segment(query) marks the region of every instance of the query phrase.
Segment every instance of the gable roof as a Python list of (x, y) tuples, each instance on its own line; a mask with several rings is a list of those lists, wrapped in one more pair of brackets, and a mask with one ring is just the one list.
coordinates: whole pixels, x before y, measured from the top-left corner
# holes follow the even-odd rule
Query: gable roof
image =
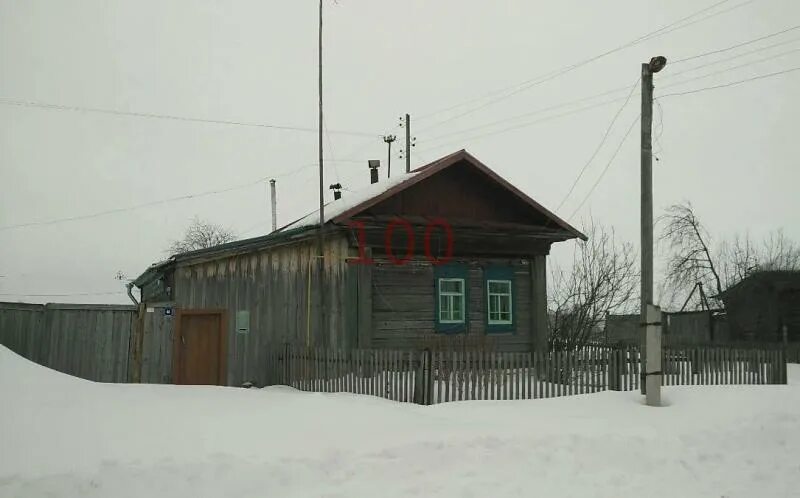
[[(547, 219), (573, 236), (587, 241), (586, 236), (515, 187), (469, 153), (462, 149), (412, 171), (369, 186), (342, 198), (325, 204), (326, 223), (344, 224), (351, 218), (390, 197), (449, 167), (466, 162), (483, 173), (523, 202), (544, 215)], [(313, 236), (319, 224), (319, 211), (316, 210), (307, 215), (266, 235), (240, 240), (216, 246), (173, 255), (165, 260), (154, 263), (132, 282), (140, 288), (178, 263), (217, 258), (239, 252), (243, 253), (288, 243)]]
[(724, 300), (742, 292), (748, 292), (760, 284), (766, 284), (780, 291), (785, 290), (800, 290), (800, 271), (794, 270), (761, 270), (752, 273), (743, 279), (726, 289), (716, 297)]
[[(574, 236), (584, 240), (588, 240), (584, 234), (544, 207), (496, 173), (468, 152), (462, 149), (416, 169), (406, 174), (371, 185), (367, 188), (326, 204), (325, 209), (326, 223), (342, 223), (384, 200), (401, 192), (445, 169), (465, 162), (480, 171), (524, 203), (544, 215), (547, 219)], [(309, 226), (318, 225), (320, 220), (319, 209), (279, 229), (279, 231)]]

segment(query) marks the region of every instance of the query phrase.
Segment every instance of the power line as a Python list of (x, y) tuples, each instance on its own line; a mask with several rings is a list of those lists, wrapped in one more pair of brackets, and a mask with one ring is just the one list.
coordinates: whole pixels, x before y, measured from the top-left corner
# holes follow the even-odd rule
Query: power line
[(264, 182), (271, 178), (277, 178), (289, 176), (312, 166), (316, 166), (316, 164), (308, 164), (293, 171), (278, 175), (270, 175), (259, 179), (255, 181), (223, 189), (219, 189), (153, 201), (136, 205), (96, 212), (88, 214), (61, 218), (41, 221), (23, 223), (11, 225), (0, 226), (0, 231), (55, 224), (88, 219), (100, 217), (139, 209), (161, 204), (165, 204), (180, 201), (211, 195), (215, 195), (241, 189)]
[[(663, 127), (664, 129), (663, 121), (664, 115), (663, 108), (658, 100), (655, 100), (656, 105), (658, 110), (659, 121), (656, 127), (656, 132), (654, 135), (654, 141), (658, 147), (657, 151), (653, 152), (654, 157), (661, 152), (663, 148), (660, 140), (663, 135)], [(658, 160), (658, 157), (655, 159)]]
[[(423, 140), (419, 143), (427, 143), (434, 142), (447, 137), (460, 135), (471, 131), (475, 131), (538, 114), (596, 98), (620, 92), (628, 89), (628, 86), (620, 86), (609, 90), (542, 108), (468, 128), (442, 134)], [(800, 40), (799, 37), (748, 51), (722, 60), (716, 61), (693, 67), (671, 74), (665, 75), (662, 79), (670, 79), (680, 75), (706, 68), (711, 66), (730, 62), (732, 60)], [(688, 79), (683, 81), (690, 81), (753, 64), (794, 52), (795, 50), (785, 52), (749, 62), (745, 64), (724, 69), (720, 71), (701, 76)], [(684, 82), (678, 82), (668, 86), (676, 85)], [(746, 43), (754, 43), (754, 39)]]
[(331, 159), (327, 162), (331, 162), (333, 165), (335, 178), (337, 183), (340, 181), (338, 168), (337, 163), (339, 162), (335, 160), (335, 157), (332, 142), (330, 138), (330, 134), (327, 125), (327, 119), (323, 116), (323, 126), (328, 147), (330, 157)]
[[(511, 90), (510, 92), (488, 101), (478, 106), (436, 123), (422, 128), (419, 132), (444, 124), (511, 97), (529, 88), (546, 82), (568, 73), (585, 65), (622, 50), (654, 38), (659, 37), (671, 32), (731, 11), (753, 2), (755, 0), (746, 0), (730, 8), (712, 13), (697, 20), (683, 24), (687, 20), (713, 9), (729, 1), (730, 0), (722, 0), (681, 19), (610, 50), (539, 77), (534, 78), (499, 92), (494, 92), (490, 95), (495, 95)], [(463, 103), (466, 104), (480, 100), (486, 97), (482, 97)], [(439, 112), (435, 112), (423, 116), (430, 116)]]
[[(78, 112), (87, 112), (111, 115), (180, 121), (247, 127), (255, 127), (289, 131), (318, 132), (316, 128), (310, 128), (282, 125), (249, 122), (185, 117), (172, 115), (149, 113), (132, 112), (97, 108), (60, 105), (40, 102), (16, 100), (5, 98), (0, 98), (0, 104), (27, 107), (33, 107), (56, 110), (64, 110)], [(379, 137), (377, 134), (353, 131), (331, 130), (330, 133), (344, 135)]]
[(534, 125), (540, 123), (582, 112), (624, 100), (624, 96), (610, 100), (604, 101), (561, 113), (548, 116), (531, 121), (481, 134), (448, 142), (423, 149), (422, 153), (456, 143), (481, 139)]
[[(665, 75), (664, 78), (673, 78), (680, 75), (717, 65), (727, 63), (733, 60), (766, 50), (791, 43), (800, 41), (800, 37), (788, 40), (758, 48), (729, 57), (728, 58), (706, 63), (683, 70), (678, 72)], [(764, 58), (751, 61), (742, 65), (729, 67), (720, 71), (711, 74), (719, 74), (719, 72), (723, 72), (767, 60), (796, 51), (797, 50), (789, 50), (789, 51), (769, 56)]]
[(760, 41), (774, 37), (800, 28), (800, 24), (795, 26), (747, 41), (723, 48), (687, 57), (673, 61), (670, 61), (670, 65), (676, 64), (695, 59), (725, 52)]
[(734, 86), (752, 81), (764, 79), (800, 70), (800, 67), (794, 67), (781, 71), (759, 75), (749, 78), (735, 81), (724, 84), (690, 90), (682, 92), (678, 92), (666, 94), (659, 97), (660, 98), (692, 94), (712, 90)]
[[(661, 88), (667, 88), (684, 84), (690, 82), (729, 72), (733, 70), (751, 66), (763, 62), (787, 55), (794, 53), (799, 52), (800, 48), (794, 48), (796, 49), (789, 50), (751, 61), (719, 70), (683, 80), (681, 81), (673, 82), (666, 85), (662, 85)], [(688, 70), (680, 73), (671, 76), (677, 76), (689, 72)], [(693, 70), (699, 68), (691, 68)]]
[(251, 226), (247, 229), (243, 231), (240, 232), (240, 235), (244, 236), (245, 235), (260, 227), (269, 223), (271, 222), (267, 220), (266, 221), (262, 220), (256, 224)]
[[(551, 106), (531, 112), (504, 119), (467, 129), (438, 136), (421, 143), (427, 143), (434, 142), (444, 137), (457, 136), (467, 132), (482, 129), (530, 115), (538, 114), (542, 112), (568, 106), (575, 103), (618, 92), (626, 89), (629, 87), (618, 87), (607, 91), (578, 99)], [(557, 114), (541, 119), (532, 121), (455, 141), (451, 141), (437, 146), (429, 147), (423, 150), (430, 150), (463, 140), (473, 140), (477, 138), (482, 138), (514, 130), (544, 121), (589, 110), (593, 108), (623, 100), (623, 97), (610, 100), (582, 107), (568, 112)], [(800, 49), (794, 49), (720, 70), (664, 85), (660, 88), (667, 88), (683, 84), (759, 63), (796, 52)], [(665, 75), (663, 79), (673, 78), (680, 75), (705, 68), (709, 66), (728, 62), (733, 59), (745, 56), (769, 48), (785, 44), (784, 42), (734, 56), (726, 60), (713, 62), (702, 66), (694, 67), (669, 75)]]
[[(800, 70), (800, 67), (795, 67), (786, 70), (762, 75), (732, 82), (726, 84), (706, 87), (684, 92), (679, 92), (660, 96), (659, 98), (684, 95), (722, 88), (728, 87), (752, 81), (776, 76)], [(640, 116), (637, 116), (631, 125), (603, 171), (584, 199), (568, 218), (569, 221), (580, 209), (595, 189), (602, 179), (620, 150)]]
[(592, 194), (601, 181), (620, 151), (641, 115), (640, 113), (631, 123), (625, 134), (611, 157), (602, 172), (589, 191), (578, 206), (567, 219), (571, 220)]
[(563, 205), (572, 193), (575, 187), (589, 166), (595, 158), (606, 141), (614, 125), (624, 109), (629, 102), (632, 95), (639, 84), (641, 79), (639, 76), (631, 87), (626, 99), (615, 114), (607, 128), (600, 142), (588, 160), (584, 165), (575, 179), (568, 191), (563, 198), (556, 209), (557, 212)]
[(488, 128), (495, 125), (517, 120), (521, 118), (527, 117), (548, 111), (557, 109), (588, 100), (626, 90), (630, 87), (623, 86), (589, 96), (564, 102), (524, 113), (468, 128), (437, 135), (422, 141), (420, 143), (434, 142), (444, 138), (465, 133), (471, 131), (476, 131), (482, 129)]
[[(516, 88), (527, 83), (543, 78), (561, 70), (556, 70), (520, 83), (489, 92), (478, 97), (435, 111), (425, 114), (419, 115), (416, 119), (422, 119), (454, 109), (470, 103), (482, 100), (489, 97), (497, 95)], [(730, 0), (722, 0), (712, 5), (650, 33), (641, 36), (628, 43), (633, 43), (643, 41), (649, 36), (657, 33), (677, 24), (714, 8), (725, 3)], [(623, 48), (627, 48), (627, 44), (614, 49), (614, 52)], [(570, 66), (566, 66), (568, 69)], [(603, 55), (597, 56), (602, 57)]]
[(36, 294), (14, 293), (0, 293), (0, 296), (12, 296), (35, 297), (63, 297), (86, 296), (111, 295), (123, 294), (127, 293), (124, 291), (112, 291), (108, 292), (100, 292), (78, 293), (44, 294)]
[[(703, 21), (732, 11), (745, 6), (754, 2), (756, 0), (747, 0), (732, 6), (726, 9), (711, 13), (703, 17), (672, 28), (658, 33), (654, 36), (648, 36), (641, 41), (644, 41), (673, 32), (674, 31), (685, 28)], [(699, 12), (684, 19), (685, 20), (703, 12)], [(718, 4), (705, 9), (706, 11), (720, 4)], [(677, 22), (672, 25), (678, 24)]]

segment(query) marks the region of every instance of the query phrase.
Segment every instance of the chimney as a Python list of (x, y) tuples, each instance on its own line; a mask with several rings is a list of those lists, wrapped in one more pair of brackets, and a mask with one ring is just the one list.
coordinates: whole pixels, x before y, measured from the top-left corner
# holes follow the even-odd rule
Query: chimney
[(339, 200), (341, 197), (341, 191), (342, 187), (340, 183), (336, 183), (329, 186), (329, 189), (333, 190), (334, 198), (334, 200)]
[(370, 171), (371, 184), (378, 183), (379, 176), (378, 169), (380, 166), (380, 160), (368, 160), (368, 163)]
[(273, 232), (277, 230), (277, 214), (276, 191), (276, 180), (271, 178), (270, 182), (271, 200), (272, 230)]

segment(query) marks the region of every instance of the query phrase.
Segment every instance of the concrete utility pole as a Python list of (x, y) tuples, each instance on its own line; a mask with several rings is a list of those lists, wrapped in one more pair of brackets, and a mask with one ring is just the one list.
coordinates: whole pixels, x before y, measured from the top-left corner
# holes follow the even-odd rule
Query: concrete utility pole
[(409, 114), (405, 114), (405, 130), (406, 136), (405, 151), (406, 169), (406, 173), (409, 173), (411, 169), (411, 134), (410, 127), (411, 119)]
[(391, 166), (391, 151), (392, 143), (396, 140), (396, 136), (391, 134), (383, 137), (384, 142), (388, 145), (387, 169), (387, 178), (391, 177), (390, 176)]
[(323, 38), (322, 34), (323, 22), (323, 1), (319, 0), (319, 17), (318, 40), (318, 91), (319, 107), (318, 118), (319, 116), (318, 145), (319, 177), (319, 227), (320, 233), (319, 237), (320, 245), (320, 256), (322, 253), (322, 233), (325, 221), (324, 216), (324, 190), (323, 186), (324, 180), (323, 155), (323, 86), (322, 63), (322, 58)]
[[(318, 295), (319, 311), (318, 318), (319, 322), (320, 336), (324, 336), (323, 331), (326, 320), (325, 298), (324, 263), (324, 247), (325, 243), (324, 234), (325, 222), (324, 201), (323, 132), (324, 123), (323, 115), (323, 0), (319, 0), (318, 56), (318, 87), (319, 109), (318, 151), (319, 161), (319, 223), (317, 269), (318, 281)], [(312, 264), (309, 264), (309, 268), (307, 324), (307, 345), (310, 345), (311, 310), (312, 294), (311, 290)]]
[(272, 233), (277, 230), (277, 212), (276, 189), (276, 180), (271, 178), (270, 182), (271, 204), (272, 229)]
[(659, 56), (651, 59), (650, 63), (643, 63), (641, 67), (642, 98), (641, 107), (641, 301), (640, 314), (643, 333), (642, 347), (645, 364), (642, 370), (643, 378), (641, 384), (642, 393), (646, 395), (647, 404), (653, 406), (660, 405), (661, 370), (660, 365), (661, 350), (660, 339), (660, 311), (653, 303), (653, 213), (652, 186), (652, 114), (653, 92), (653, 75), (661, 70), (666, 64), (666, 58)]

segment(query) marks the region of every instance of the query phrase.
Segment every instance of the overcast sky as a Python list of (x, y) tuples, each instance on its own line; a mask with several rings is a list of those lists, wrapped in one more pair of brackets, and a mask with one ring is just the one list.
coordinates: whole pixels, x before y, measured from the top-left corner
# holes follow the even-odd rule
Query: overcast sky
[[(0, 300), (39, 302), (127, 302), (116, 272), (135, 277), (151, 263), (167, 256), (164, 250), (195, 215), (229, 227), (245, 237), (268, 233), (270, 216), (265, 177), (278, 176), (279, 225), (313, 210), (316, 203), (316, 133), (8, 105), (8, 100), (316, 129), (317, 2), (313, 0), (149, 1), (89, 0), (0, 0)], [(795, 0), (727, 1), (691, 20), (706, 19), (621, 50), (501, 100), (484, 97), (609, 51), (713, 4), (719, 0), (510, 1), (418, 0), (325, 0), (325, 37), (326, 185), (338, 181), (353, 191), (368, 183), (367, 158), (386, 159), (381, 133), (404, 133), (395, 127), (401, 114), (411, 112), (417, 144), (413, 167), (464, 147), (549, 209), (555, 209), (600, 142), (628, 90), (534, 114), (537, 110), (635, 84), (642, 63), (659, 54), (673, 61), (744, 42), (800, 24), (800, 3)], [(800, 110), (800, 70), (725, 88), (665, 98), (655, 111), (655, 214), (671, 203), (689, 199), (716, 238), (750, 230), (755, 236), (780, 227), (794, 240), (800, 240), (797, 145)], [(639, 139), (636, 125), (590, 197), (586, 198), (640, 111), (637, 88), (597, 155), (558, 214), (578, 225), (589, 216), (615, 228), (618, 238), (639, 244)], [(800, 66), (800, 28), (732, 51), (672, 64), (656, 76), (656, 96), (714, 86)], [(74, 221), (9, 229), (13, 225), (86, 215), (185, 195), (242, 186), (228, 192)], [(572, 242), (553, 249), (557, 260), (567, 260)], [(611, 103), (568, 114), (584, 106), (616, 99)], [(431, 114), (459, 104), (453, 111)]]

